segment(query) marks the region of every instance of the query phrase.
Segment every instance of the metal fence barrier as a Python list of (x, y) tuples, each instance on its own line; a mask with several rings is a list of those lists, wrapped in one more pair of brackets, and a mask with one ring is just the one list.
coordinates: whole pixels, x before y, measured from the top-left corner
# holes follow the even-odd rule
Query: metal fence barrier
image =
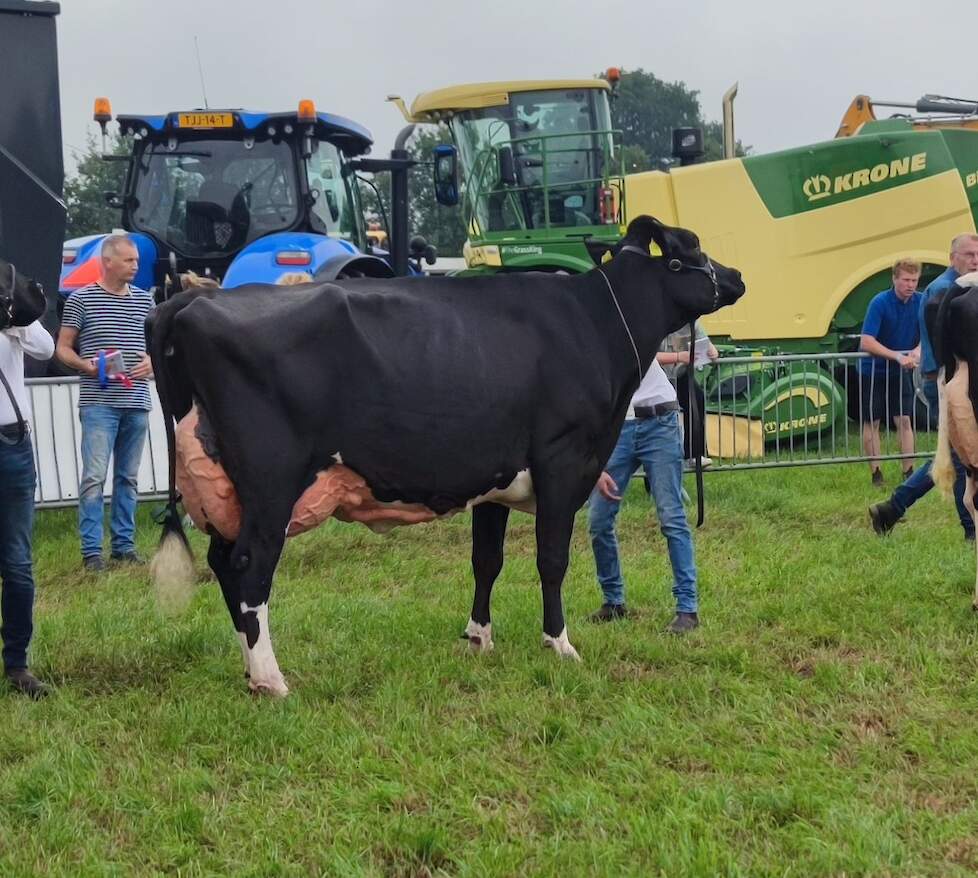
[[(934, 456), (932, 451), (916, 448), (921, 433), (936, 432), (938, 412), (930, 410), (922, 389), (923, 383), (919, 373), (892, 369), (864, 374), (860, 364), (869, 357), (865, 352), (726, 357), (696, 370), (705, 405), (706, 453), (712, 459), (711, 470), (736, 470), (893, 460), (910, 460)], [(863, 421), (873, 396), (878, 406), (880, 454), (867, 455), (863, 445)], [(895, 419), (905, 417), (909, 434), (903, 446)]]
[[(81, 431), (77, 413), (79, 378), (39, 378), (26, 380), (32, 408), (31, 426), (37, 477), (35, 500), (37, 507), (60, 507), (77, 505), (81, 465)], [(138, 494), (143, 500), (164, 498), (168, 483), (168, 466), (166, 440), (162, 415), (154, 383), (150, 382), (153, 407), (150, 417), (148, 434), (138, 473)], [(110, 474), (105, 486), (105, 497), (112, 496), (112, 479)]]

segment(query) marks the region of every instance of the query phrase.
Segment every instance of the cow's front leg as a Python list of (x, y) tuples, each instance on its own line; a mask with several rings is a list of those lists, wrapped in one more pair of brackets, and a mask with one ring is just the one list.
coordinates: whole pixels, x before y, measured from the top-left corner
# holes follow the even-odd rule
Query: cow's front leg
[(567, 501), (552, 509), (538, 493), (538, 506), (536, 526), (537, 554), (537, 566), (541, 581), (543, 600), (543, 645), (554, 650), (560, 657), (580, 661), (580, 657), (568, 638), (563, 612), (561, 590), (568, 563), (569, 545), (572, 533), (575, 508)]
[(496, 503), (484, 503), (474, 507), (472, 514), (472, 566), (475, 584), (475, 591), (471, 615), (462, 638), (468, 639), (472, 652), (487, 653), (493, 649), (491, 626), (490, 605), (492, 587), (502, 568), (504, 555), (503, 549), (509, 508)]

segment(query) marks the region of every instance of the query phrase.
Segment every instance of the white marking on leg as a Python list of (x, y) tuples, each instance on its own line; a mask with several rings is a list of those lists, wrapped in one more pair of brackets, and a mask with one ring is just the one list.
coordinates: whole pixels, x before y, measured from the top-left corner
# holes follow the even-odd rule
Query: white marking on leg
[(577, 661), (582, 661), (576, 650), (571, 644), (568, 638), (566, 626), (556, 638), (543, 633), (543, 646), (554, 650), (561, 658), (570, 659)]
[(468, 638), (471, 651), (475, 653), (479, 653), (483, 654), (491, 652), (494, 648), (494, 644), (491, 637), (491, 624), (481, 625), (470, 618), (465, 630), (465, 633)]
[(258, 637), (253, 647), (248, 649), (248, 656), (250, 672), (249, 688), (253, 691), (265, 692), (283, 698), (289, 691), (284, 678), (279, 669), (272, 647), (268, 622), (268, 607), (266, 602), (254, 608), (248, 607), (242, 602), (242, 611), (257, 615)]
[(250, 673), (249, 652), (247, 644), (247, 638), (244, 632), (236, 632), (242, 653), (245, 675), (250, 678)]

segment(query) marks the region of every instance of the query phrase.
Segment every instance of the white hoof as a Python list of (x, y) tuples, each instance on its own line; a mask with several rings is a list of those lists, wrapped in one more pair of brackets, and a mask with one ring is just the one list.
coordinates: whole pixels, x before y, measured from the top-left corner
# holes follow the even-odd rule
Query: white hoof
[(280, 674), (260, 680), (250, 678), (248, 684), (251, 691), (257, 694), (269, 695), (279, 698), (285, 698), (289, 693), (289, 689), (283, 676)]
[(571, 659), (575, 661), (582, 661), (576, 650), (569, 641), (565, 627), (558, 637), (554, 638), (544, 632), (543, 639), (543, 646), (554, 650), (562, 659)]
[(491, 624), (483, 625), (476, 623), (470, 618), (465, 630), (465, 635), (469, 642), (470, 650), (474, 653), (485, 654), (490, 652), (494, 649), (494, 645), (491, 635)]

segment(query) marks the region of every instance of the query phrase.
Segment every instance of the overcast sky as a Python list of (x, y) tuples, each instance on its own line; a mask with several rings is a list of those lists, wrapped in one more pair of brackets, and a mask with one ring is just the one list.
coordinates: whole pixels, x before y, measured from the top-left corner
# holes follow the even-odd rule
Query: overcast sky
[(720, 118), (722, 93), (737, 80), (736, 134), (758, 153), (831, 138), (851, 98), (863, 92), (877, 99), (914, 100), (926, 92), (978, 99), (972, 52), (952, 49), (959, 30), (971, 28), (967, 4), (942, 0), (864, 4), (855, 0), (799, 3), (769, 0), (604, 3), (579, 0), (425, 0), (418, 2), (379, 0), (343, 4), (329, 0), (61, 0), (59, 35), (63, 129), (66, 151), (84, 146), (86, 132), (99, 130), (90, 120), (94, 96), (110, 96), (115, 113), (160, 113), (203, 105), (193, 37), (198, 37), (209, 106), (279, 111), (293, 108), (300, 98), (314, 98), (318, 108), (356, 119), (373, 131), (376, 155), (387, 154), (403, 121), (384, 96), (398, 92), (410, 102), (420, 92), (459, 83), (503, 79), (587, 77), (612, 65), (627, 69), (643, 68), (666, 80), (680, 80), (699, 92), (706, 118)]

